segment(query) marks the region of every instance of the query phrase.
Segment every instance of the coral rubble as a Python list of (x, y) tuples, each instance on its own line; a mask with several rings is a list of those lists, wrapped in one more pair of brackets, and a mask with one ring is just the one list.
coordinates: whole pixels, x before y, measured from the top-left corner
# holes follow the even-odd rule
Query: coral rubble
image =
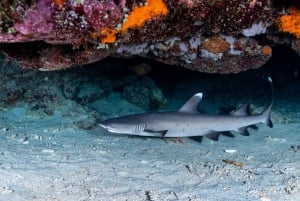
[[(0, 4), (0, 51), (5, 54), (8, 58), (19, 61), (23, 68), (32, 68), (47, 71), (56, 70), (94, 62), (109, 56), (120, 56), (124, 57), (137, 55), (142, 57), (151, 58), (169, 64), (180, 65), (189, 69), (205, 72), (216, 73), (234, 73), (253, 68), (258, 68), (266, 62), (272, 54), (271, 44), (262, 43), (255, 39), (255, 35), (272, 34), (272, 30), (293, 33), (297, 36), (299, 29), (289, 31), (291, 26), (286, 23), (295, 10), (291, 8), (289, 16), (282, 16), (281, 12), (284, 7), (274, 6), (272, 0), (182, 0), (138, 0), (132, 1), (122, 0), (4, 0)], [(278, 26), (278, 20), (282, 20)]]

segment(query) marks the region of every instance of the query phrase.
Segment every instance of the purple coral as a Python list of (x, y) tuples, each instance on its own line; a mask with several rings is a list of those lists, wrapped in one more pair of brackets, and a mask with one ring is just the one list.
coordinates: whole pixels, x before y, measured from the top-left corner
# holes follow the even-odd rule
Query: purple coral
[(95, 30), (100, 30), (106, 27), (113, 27), (120, 23), (123, 16), (123, 15), (119, 7), (114, 3), (110, 1), (104, 2), (100, 2), (96, 0), (85, 0), (83, 3), (83, 8), (85, 15), (86, 19)]
[(52, 16), (54, 11), (51, 5), (53, 1), (49, 0), (39, 0), (36, 5), (36, 9), (34, 10), (28, 10), (25, 15), (24, 19), (20, 22), (16, 22), (14, 25), (15, 30), (20, 33), (24, 35), (28, 35), (39, 36), (42, 34), (47, 34), (54, 30), (54, 24), (52, 20)]

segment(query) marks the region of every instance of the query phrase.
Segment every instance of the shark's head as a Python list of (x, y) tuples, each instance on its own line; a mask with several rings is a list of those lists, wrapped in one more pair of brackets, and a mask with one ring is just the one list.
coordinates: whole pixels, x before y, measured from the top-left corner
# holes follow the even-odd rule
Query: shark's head
[(106, 130), (113, 133), (126, 134), (137, 134), (137, 128), (136, 124), (132, 124), (128, 122), (124, 121), (121, 120), (123, 119), (114, 118), (116, 119), (110, 119), (100, 122), (99, 125)]

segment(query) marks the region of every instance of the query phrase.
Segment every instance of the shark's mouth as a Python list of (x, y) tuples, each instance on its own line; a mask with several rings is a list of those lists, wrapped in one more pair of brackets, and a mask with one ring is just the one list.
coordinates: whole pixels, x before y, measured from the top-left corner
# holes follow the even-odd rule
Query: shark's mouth
[(114, 133), (122, 133), (122, 131), (121, 130), (109, 127), (110, 128), (104, 128), (108, 131)]
[(124, 132), (119, 129), (115, 128), (111, 126), (108, 126), (103, 124), (99, 124), (100, 126), (109, 132), (116, 133), (120, 133)]

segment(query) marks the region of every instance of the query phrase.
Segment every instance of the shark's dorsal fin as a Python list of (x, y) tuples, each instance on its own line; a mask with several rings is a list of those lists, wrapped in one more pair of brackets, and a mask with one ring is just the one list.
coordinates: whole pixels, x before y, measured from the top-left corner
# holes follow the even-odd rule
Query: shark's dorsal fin
[(239, 106), (234, 110), (229, 113), (234, 116), (246, 116), (250, 114), (249, 110), (250, 112), (250, 109), (249, 104), (243, 104)]
[(197, 93), (194, 95), (186, 101), (186, 103), (178, 110), (181, 112), (197, 113), (198, 111), (198, 106), (202, 99), (203, 95), (203, 93)]

